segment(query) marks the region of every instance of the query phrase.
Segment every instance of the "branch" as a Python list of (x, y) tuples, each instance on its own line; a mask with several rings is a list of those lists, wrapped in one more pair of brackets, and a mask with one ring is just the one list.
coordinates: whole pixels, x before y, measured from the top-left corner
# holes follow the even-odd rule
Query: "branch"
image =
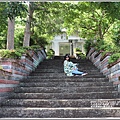
[(94, 31), (96, 31), (95, 26), (81, 26), (81, 27), (86, 29), (90, 29)]
[(103, 32), (103, 36), (107, 33), (112, 24), (110, 24)]

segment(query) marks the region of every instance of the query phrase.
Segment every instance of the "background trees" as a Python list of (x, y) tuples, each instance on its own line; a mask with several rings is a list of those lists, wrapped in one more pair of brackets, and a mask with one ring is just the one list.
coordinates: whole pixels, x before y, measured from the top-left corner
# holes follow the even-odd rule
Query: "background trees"
[[(33, 2), (29, 4), (29, 6), (24, 2), (0, 2), (0, 22), (1, 20), (0, 29), (0, 48), (5, 48), (12, 49), (17, 48), (20, 46), (26, 46), (38, 44), (42, 46), (48, 44), (54, 35), (58, 34), (60, 33), (62, 28), (67, 28), (67, 33), (70, 34), (76, 34), (83, 38), (85, 38), (88, 40), (93, 40), (95, 39), (99, 41), (99, 40), (108, 41), (104, 43), (115, 44), (119, 43), (119, 39), (120, 23), (119, 24), (120, 16), (120, 3), (118, 2), (77, 2), (77, 5), (73, 2)], [(9, 23), (7, 28), (7, 22)], [(7, 43), (7, 48), (6, 46)]]
[(6, 48), (6, 44), (7, 30), (7, 17), (4, 10), (5, 10), (6, 7), (5, 4), (6, 3), (0, 2), (0, 48)]

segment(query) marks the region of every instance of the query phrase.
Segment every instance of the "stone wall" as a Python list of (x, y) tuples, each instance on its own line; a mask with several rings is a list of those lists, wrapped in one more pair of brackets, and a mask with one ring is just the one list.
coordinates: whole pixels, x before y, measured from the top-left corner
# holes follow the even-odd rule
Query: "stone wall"
[(116, 62), (112, 64), (109, 64), (108, 61), (111, 54), (109, 53), (108, 53), (105, 55), (103, 57), (101, 52), (98, 52), (92, 47), (89, 51), (87, 55), (87, 59), (89, 59), (100, 71), (102, 73), (108, 78), (109, 78), (109, 81), (111, 81), (115, 84), (118, 85), (119, 91), (120, 89), (120, 60), (119, 60)]
[(29, 55), (25, 54), (19, 59), (15, 60), (16, 59), (1, 59), (0, 62), (1, 69), (0, 70), (0, 101), (4, 100), (4, 98), (6, 98), (9, 94), (9, 93), (13, 91), (14, 87), (18, 86), (19, 84), (19, 80), (24, 79), (22, 78), (27, 78), (27, 77), (31, 72), (35, 70), (35, 69), (41, 61), (42, 62), (45, 58), (46, 60), (46, 53), (45, 55), (44, 50), (40, 50), (34, 51), (30, 50), (29, 53)]

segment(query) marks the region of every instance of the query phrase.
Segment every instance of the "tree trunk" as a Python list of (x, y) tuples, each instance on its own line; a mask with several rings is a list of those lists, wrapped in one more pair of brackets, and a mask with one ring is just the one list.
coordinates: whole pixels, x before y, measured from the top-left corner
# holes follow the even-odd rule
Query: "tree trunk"
[(98, 26), (99, 38), (102, 39), (103, 39), (102, 29), (101, 22), (101, 20)]
[(29, 3), (28, 8), (28, 15), (25, 29), (24, 36), (23, 46), (27, 46), (28, 48), (30, 41), (31, 29), (30, 31), (31, 27), (31, 23), (33, 14), (33, 10), (31, 8), (31, 4), (33, 3)]
[(7, 49), (12, 50), (10, 49), (14, 49), (14, 36), (15, 22), (15, 18), (12, 19), (8, 18), (8, 27), (7, 40)]

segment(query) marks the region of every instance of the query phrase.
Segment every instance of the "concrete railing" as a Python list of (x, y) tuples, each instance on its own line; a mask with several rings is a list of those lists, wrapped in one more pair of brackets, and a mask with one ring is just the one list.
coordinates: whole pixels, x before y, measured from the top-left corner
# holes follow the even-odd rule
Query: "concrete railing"
[(19, 80), (24, 79), (22, 78), (27, 78), (27, 77), (31, 72), (35, 70), (35, 69), (41, 61), (42, 62), (45, 58), (46, 60), (46, 53), (45, 55), (44, 50), (40, 50), (34, 51), (30, 50), (32, 51), (29, 51), (29, 55), (26, 55), (26, 54), (21, 57), (21, 59), (16, 59), (18, 60), (12, 59), (0, 60), (0, 67), (1, 65), (0, 74), (0, 101), (1, 101), (8, 96), (9, 93), (13, 91), (14, 87), (18, 86), (19, 82)]
[(105, 55), (103, 57), (101, 52), (97, 52), (94, 48), (91, 48), (88, 53), (87, 56), (88, 59), (99, 69), (102, 74), (103, 72), (103, 76), (104, 74), (108, 79), (109, 77), (109, 81), (112, 81), (114, 84), (118, 85), (119, 90), (118, 88), (119, 92), (120, 90), (120, 60), (119, 60), (116, 62), (112, 64), (109, 64), (108, 62), (109, 58), (111, 55), (112, 54), (108, 53)]

